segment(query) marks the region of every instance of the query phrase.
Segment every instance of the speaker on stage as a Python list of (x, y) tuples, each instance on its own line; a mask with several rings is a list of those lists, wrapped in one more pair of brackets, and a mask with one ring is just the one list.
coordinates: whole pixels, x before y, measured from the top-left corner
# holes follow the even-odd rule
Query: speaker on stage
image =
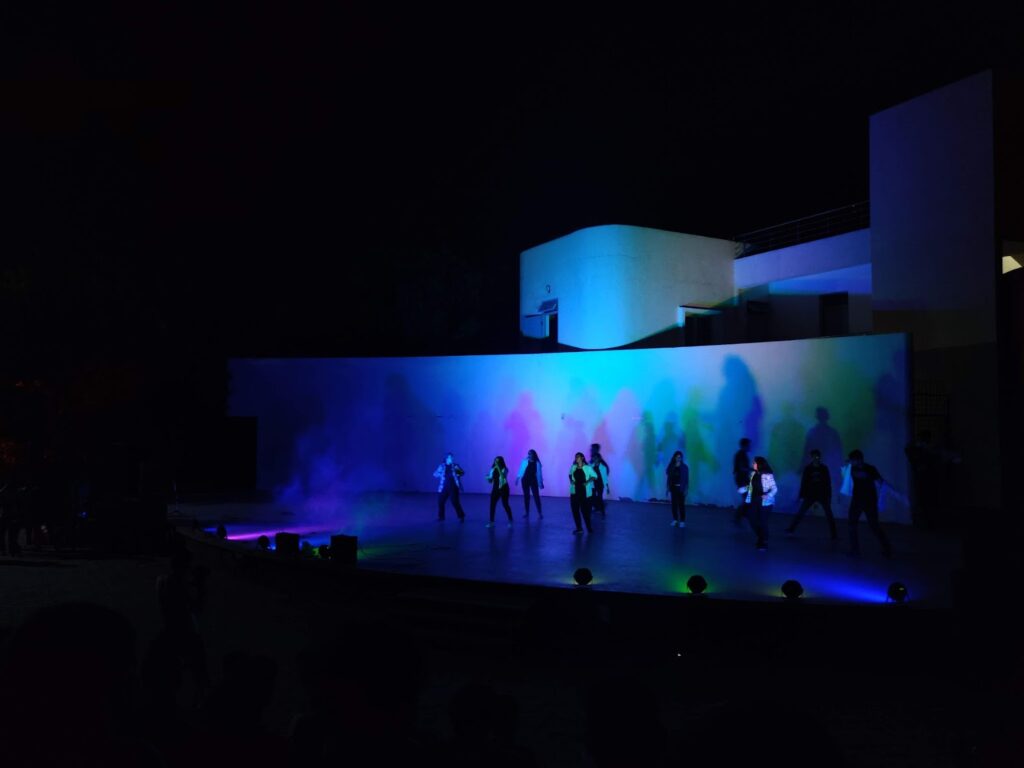
[(337, 564), (352, 567), (356, 565), (357, 557), (357, 537), (353, 536), (339, 535), (332, 535), (330, 542), (330, 559)]
[(297, 534), (285, 532), (278, 532), (275, 536), (275, 549), (280, 555), (298, 556), (299, 552), (299, 537)]

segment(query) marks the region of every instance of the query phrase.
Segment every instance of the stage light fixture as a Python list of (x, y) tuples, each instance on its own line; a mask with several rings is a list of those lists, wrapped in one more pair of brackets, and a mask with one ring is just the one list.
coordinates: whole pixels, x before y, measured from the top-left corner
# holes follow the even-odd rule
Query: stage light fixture
[(900, 582), (892, 582), (887, 589), (887, 602), (904, 603), (908, 598), (908, 591), (905, 585)]
[(686, 583), (688, 589), (691, 594), (702, 594), (707, 588), (708, 584), (704, 577), (698, 574), (694, 574), (688, 579)]
[(804, 590), (801, 584), (795, 580), (791, 579), (784, 582), (781, 587), (782, 594), (788, 599), (794, 600), (802, 596)]
[(573, 573), (574, 580), (578, 586), (587, 586), (592, 582), (593, 576), (592, 572), (587, 567), (580, 567)]
[(269, 537), (265, 535), (260, 535), (257, 540), (257, 545), (261, 551), (268, 551), (270, 547), (270, 541)]

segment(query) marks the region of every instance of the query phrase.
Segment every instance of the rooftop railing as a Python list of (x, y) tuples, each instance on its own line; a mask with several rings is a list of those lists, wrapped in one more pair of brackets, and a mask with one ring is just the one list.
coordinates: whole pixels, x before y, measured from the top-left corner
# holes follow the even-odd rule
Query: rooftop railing
[(850, 232), (868, 227), (870, 223), (868, 200), (856, 203), (787, 222), (738, 235), (733, 238), (736, 242), (736, 258), (738, 258)]

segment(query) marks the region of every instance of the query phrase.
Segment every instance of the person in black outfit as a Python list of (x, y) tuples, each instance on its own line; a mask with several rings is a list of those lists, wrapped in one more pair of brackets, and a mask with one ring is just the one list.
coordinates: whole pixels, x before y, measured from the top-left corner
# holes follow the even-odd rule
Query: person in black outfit
[(522, 480), (522, 486), (525, 509), (524, 518), (529, 518), (530, 500), (530, 494), (532, 490), (537, 509), (538, 518), (543, 518), (539, 489), (544, 488), (542, 469), (542, 464), (537, 453), (534, 449), (530, 449), (520, 466), (516, 479), (516, 485)]
[[(733, 472), (734, 482), (737, 488), (744, 488), (749, 485), (751, 474), (753, 470), (750, 456), (751, 442), (749, 438), (744, 437), (739, 442), (739, 448), (733, 456)], [(734, 524), (739, 526), (743, 517), (747, 514), (748, 508), (744, 495), (735, 511)]]
[(500, 499), (506, 513), (509, 527), (512, 527), (512, 513), (509, 503), (510, 488), (507, 481), (508, 469), (503, 456), (496, 456), (486, 478), (491, 484), (489, 519), (487, 527), (493, 527), (495, 511), (498, 500)]
[(887, 538), (879, 523), (878, 510), (878, 485), (884, 484), (884, 480), (876, 468), (864, 462), (863, 452), (855, 450), (849, 454), (851, 479), (853, 487), (848, 514), (848, 523), (850, 534), (851, 555), (856, 556), (860, 554), (857, 526), (862, 513), (866, 516), (869, 527), (879, 540), (884, 557), (891, 557), (891, 548)]
[(450, 496), (460, 522), (465, 520), (465, 516), (459, 498), (462, 487), (461, 478), (465, 471), (453, 460), (453, 454), (449, 452), (442, 463), (438, 466), (433, 476), (439, 478), (438, 495), (438, 521), (445, 521), (445, 504)]
[(610, 490), (610, 484), (607, 479), (610, 473), (609, 466), (601, 454), (601, 446), (597, 443), (590, 445), (590, 465), (596, 476), (594, 481), (593, 492), (591, 499), (592, 510), (600, 513), (605, 518), (606, 508), (604, 497), (606, 490)]
[(817, 448), (810, 451), (811, 463), (806, 466), (803, 472), (799, 494), (801, 505), (791, 524), (786, 529), (786, 534), (792, 535), (808, 510), (815, 504), (820, 505), (826, 516), (829, 526), (831, 540), (837, 540), (837, 534), (835, 521), (831, 507), (832, 491), (831, 479), (829, 469), (821, 461), (821, 453)]
[(689, 473), (688, 467), (683, 460), (683, 455), (682, 451), (676, 451), (673, 456), (666, 470), (667, 486), (671, 501), (673, 520), (671, 524), (674, 527), (685, 528), (685, 501), (688, 488)]
[(591, 533), (592, 494), (597, 474), (591, 465), (587, 464), (583, 452), (577, 452), (569, 472), (571, 509), (575, 525), (574, 534), (582, 533), (581, 518), (586, 527), (587, 532)]

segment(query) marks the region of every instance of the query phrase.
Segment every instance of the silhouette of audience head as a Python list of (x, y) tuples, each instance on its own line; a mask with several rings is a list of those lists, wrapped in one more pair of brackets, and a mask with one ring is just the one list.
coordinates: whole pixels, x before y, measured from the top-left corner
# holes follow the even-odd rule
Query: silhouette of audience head
[(812, 461), (815, 465), (819, 464), (821, 460), (821, 451), (815, 448), (810, 451), (810, 457)]
[(660, 709), (657, 699), (649, 689), (632, 679), (613, 678), (601, 681), (590, 690), (586, 704), (585, 744), (594, 765), (598, 768), (617, 766), (658, 766), (665, 757), (667, 746), (667, 733), (660, 719)]
[[(787, 702), (774, 700), (764, 701), (752, 700), (742, 703), (730, 704), (709, 714), (684, 749), (687, 756), (686, 765), (695, 768), (754, 765), (766, 762), (791, 768), (841, 767), (847, 765), (841, 749), (827, 728), (812, 712), (790, 706)], [(743, 726), (742, 737), (735, 730), (741, 722)]]
[(815, 416), (818, 421), (823, 424), (828, 423), (830, 416), (828, 409), (822, 406), (818, 406), (815, 411)]
[(469, 683), (458, 689), (450, 700), (448, 711), (450, 723), (455, 741), (466, 743), (486, 743), (492, 740), (496, 733), (496, 722), (497, 696), (491, 686), (478, 683)]
[(130, 623), (119, 613), (92, 603), (74, 602), (45, 607), (27, 618), (10, 638), (0, 671), (5, 690), (0, 705), (0, 738), (4, 739), (4, 764), (88, 764), (122, 760), (133, 749), (121, 735), (130, 729), (136, 681), (136, 635)]
[(855, 466), (860, 466), (864, 461), (864, 455), (860, 449), (855, 449), (849, 453), (848, 458), (851, 463)]
[(255, 729), (260, 726), (264, 711), (270, 702), (274, 692), (278, 671), (278, 665), (272, 658), (251, 654), (245, 651), (231, 651), (223, 657), (223, 678), (221, 683), (211, 695), (207, 703), (207, 709), (216, 726), (236, 732)]
[(751, 447), (751, 440), (746, 437), (739, 439), (739, 448), (745, 451), (749, 451)]

